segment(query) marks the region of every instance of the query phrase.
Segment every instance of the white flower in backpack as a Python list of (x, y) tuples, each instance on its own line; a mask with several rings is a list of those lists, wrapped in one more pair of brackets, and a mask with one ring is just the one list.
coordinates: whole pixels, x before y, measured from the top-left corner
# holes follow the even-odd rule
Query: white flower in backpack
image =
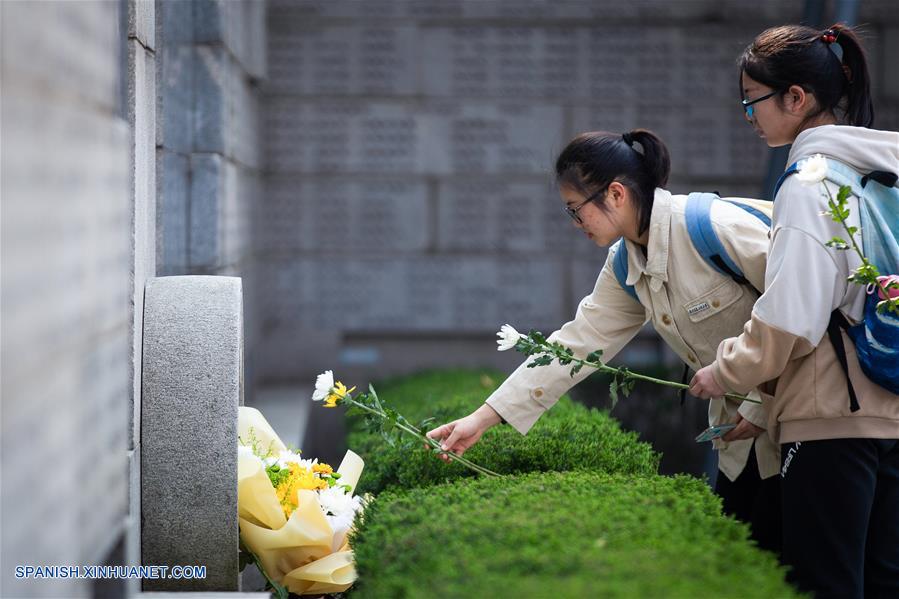
[(816, 154), (805, 161), (799, 168), (796, 175), (800, 182), (807, 186), (811, 186), (822, 182), (826, 177), (828, 170), (827, 160), (822, 154)]
[(511, 325), (505, 323), (497, 334), (498, 340), (497, 339), (498, 351), (506, 351), (515, 347), (522, 335), (516, 331)]

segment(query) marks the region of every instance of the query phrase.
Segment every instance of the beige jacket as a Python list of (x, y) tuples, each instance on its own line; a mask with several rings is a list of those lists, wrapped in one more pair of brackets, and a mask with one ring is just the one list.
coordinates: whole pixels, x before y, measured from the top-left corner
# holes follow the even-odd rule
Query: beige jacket
[[(750, 390), (763, 381), (778, 377), (774, 402), (769, 412), (768, 432), (781, 443), (836, 438), (899, 438), (899, 397), (868, 380), (860, 370), (852, 342), (843, 334), (850, 374), (861, 410), (850, 412), (846, 379), (825, 332), (831, 311), (839, 308), (851, 321), (860, 321), (863, 312), (864, 288), (847, 281), (848, 274), (861, 264), (856, 253), (828, 248), (824, 244), (834, 236), (847, 237), (839, 224), (820, 214), (827, 210), (827, 202), (820, 186), (805, 186), (793, 175), (782, 185), (775, 202), (770, 253), (765, 279), (765, 290), (740, 336), (722, 342), (713, 372), (720, 385), (737, 392)], [(839, 160), (864, 173), (879, 169), (899, 173), (899, 133), (844, 126), (827, 125), (806, 130), (797, 137), (790, 152), (789, 163), (819, 153)], [(850, 225), (859, 226), (857, 197), (849, 196)]]
[[(754, 288), (740, 285), (711, 268), (695, 250), (687, 232), (684, 213), (686, 197), (657, 188), (651, 216), (646, 257), (638, 246), (628, 241), (628, 283), (633, 285), (639, 299), (639, 304), (619, 285), (613, 270), (613, 259), (617, 246), (612, 247), (592, 293), (580, 302), (575, 318), (548, 338), (571, 348), (578, 357), (584, 357), (590, 352), (601, 348), (605, 362), (613, 358), (636, 334), (645, 323), (651, 320), (656, 330), (677, 355), (694, 369), (713, 363), (720, 341), (741, 331), (758, 296)], [(569, 374), (570, 368), (557, 364), (527, 369), (527, 360), (485, 401), (522, 434), (526, 434), (542, 413), (554, 405), (567, 390), (588, 376), (592, 370), (586, 368), (572, 378)], [(752, 284), (762, 288), (768, 244), (768, 228), (741, 209), (725, 202), (715, 202), (711, 214), (712, 225), (728, 252)], [(719, 454), (719, 469), (733, 481), (745, 467), (751, 447), (755, 441), (760, 474), (765, 479), (779, 471), (779, 448), (766, 434), (755, 439), (727, 443), (715, 441)], [(764, 428), (768, 419), (766, 411), (758, 404), (718, 400), (710, 401), (709, 424), (733, 422), (738, 412), (749, 421)]]

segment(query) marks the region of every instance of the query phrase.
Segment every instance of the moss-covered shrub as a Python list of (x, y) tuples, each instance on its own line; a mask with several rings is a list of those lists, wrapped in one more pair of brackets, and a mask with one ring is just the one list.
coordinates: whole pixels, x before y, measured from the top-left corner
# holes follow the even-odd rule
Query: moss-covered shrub
[[(622, 430), (616, 421), (603, 412), (586, 408), (563, 397), (557, 405), (543, 416), (525, 437), (509, 426), (495, 426), (465, 455), (472, 461), (502, 474), (547, 471), (591, 470), (615, 473), (654, 474), (658, 471), (659, 455), (647, 444), (639, 442), (636, 434)], [(426, 373), (376, 385), (379, 395), (410, 420), (415, 421), (428, 416), (436, 417), (432, 427), (466, 415), (482, 403), (502, 378), (485, 372), (450, 371)], [(413, 450), (390, 447), (378, 434), (366, 432), (359, 417), (349, 420), (348, 446), (365, 459), (366, 469), (359, 485), (359, 492), (380, 492), (390, 487), (411, 488), (441, 483), (449, 480), (478, 475), (456, 463), (446, 464), (427, 451), (416, 446)]]
[(689, 477), (611, 475), (594, 472), (552, 472), (490, 479), (480, 478), (420, 489), (388, 491), (373, 500), (352, 540), (359, 576), (352, 597), (712, 597), (795, 597), (773, 555), (755, 548), (747, 539), (747, 527), (720, 515), (719, 501), (702, 481)]

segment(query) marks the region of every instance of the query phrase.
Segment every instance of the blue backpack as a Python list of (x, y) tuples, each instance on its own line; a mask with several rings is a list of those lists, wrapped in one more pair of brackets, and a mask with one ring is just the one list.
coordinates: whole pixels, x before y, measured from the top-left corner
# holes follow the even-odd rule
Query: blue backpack
[[(899, 191), (896, 174), (878, 170), (864, 176), (847, 165), (828, 157), (826, 179), (839, 186), (848, 185), (858, 200), (862, 249), (868, 260), (876, 266), (881, 275), (899, 274)], [(859, 410), (858, 400), (848, 375), (847, 359), (840, 329), (845, 330), (854, 344), (861, 369), (869, 379), (895, 394), (899, 394), (899, 315), (893, 312), (878, 313), (876, 307), (880, 299), (876, 289), (868, 289), (862, 321), (852, 326), (838, 309), (832, 313), (827, 332), (847, 379), (851, 412)], [(803, 159), (789, 166), (775, 186), (775, 196), (786, 179), (798, 171)]]
[[(771, 222), (772, 203), (764, 200), (733, 199), (723, 200), (715, 193), (694, 192), (688, 195), (685, 210), (686, 225), (692, 244), (699, 254), (713, 269), (743, 285), (751, 285), (738, 266), (727, 253), (712, 225), (710, 215), (712, 205), (715, 200), (724, 201), (738, 207), (753, 215), (770, 228)], [(613, 270), (619, 285), (636, 300), (637, 296), (633, 286), (626, 284), (628, 269), (628, 249), (622, 239), (615, 243), (617, 250), (613, 258)]]
[[(734, 199), (722, 200), (717, 193), (707, 193), (695, 192), (688, 195), (685, 210), (687, 230), (694, 248), (711, 267), (723, 275), (728, 276), (741, 285), (751, 285), (738, 266), (728, 254), (713, 228), (710, 216), (712, 204), (717, 200), (728, 202), (748, 212), (770, 227), (771, 223), (772, 203), (765, 200)], [(638, 300), (634, 287), (626, 283), (628, 271), (628, 251), (623, 239), (615, 243), (617, 250), (613, 258), (613, 271), (620, 286), (636, 301)], [(690, 370), (689, 365), (685, 363), (681, 382), (686, 384)], [(682, 406), (685, 400), (685, 390), (679, 390), (678, 395)]]

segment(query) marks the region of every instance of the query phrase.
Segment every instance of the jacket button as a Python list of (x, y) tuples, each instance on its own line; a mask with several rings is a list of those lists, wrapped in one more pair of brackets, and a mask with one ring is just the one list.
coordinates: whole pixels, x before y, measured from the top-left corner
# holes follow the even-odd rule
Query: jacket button
[(538, 399), (542, 397), (544, 393), (544, 392), (542, 388), (538, 388), (533, 391), (533, 396)]
[(713, 308), (716, 308), (720, 307), (720, 301), (716, 299), (712, 301), (711, 304)]
[(697, 359), (696, 358), (693, 354), (688, 354), (688, 360), (692, 363), (696, 363)]
[(665, 325), (669, 325), (673, 322), (671, 318), (668, 314), (664, 314), (662, 317), (662, 321)]

